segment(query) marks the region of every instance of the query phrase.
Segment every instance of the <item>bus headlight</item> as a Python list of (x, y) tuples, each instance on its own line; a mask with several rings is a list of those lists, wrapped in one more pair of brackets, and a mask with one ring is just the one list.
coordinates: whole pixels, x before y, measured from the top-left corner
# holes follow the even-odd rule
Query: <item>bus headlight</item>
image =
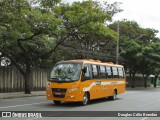
[(69, 92), (72, 92), (78, 90), (78, 88), (71, 88), (70, 87)]

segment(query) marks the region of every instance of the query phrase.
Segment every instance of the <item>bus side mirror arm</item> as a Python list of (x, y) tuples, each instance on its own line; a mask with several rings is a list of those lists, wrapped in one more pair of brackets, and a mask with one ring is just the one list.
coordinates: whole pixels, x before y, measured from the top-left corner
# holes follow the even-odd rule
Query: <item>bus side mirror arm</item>
[(85, 74), (87, 71), (87, 67), (84, 67), (82, 70), (83, 73)]
[(87, 71), (87, 67), (84, 67), (82, 70), (82, 80), (80, 81), (85, 81), (86, 80), (85, 75), (85, 74)]

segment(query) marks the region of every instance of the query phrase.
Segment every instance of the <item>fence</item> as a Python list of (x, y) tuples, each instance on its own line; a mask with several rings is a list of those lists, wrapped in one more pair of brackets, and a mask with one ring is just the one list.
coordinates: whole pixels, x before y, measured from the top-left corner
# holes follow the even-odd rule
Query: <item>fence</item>
[[(134, 83), (135, 87), (144, 87), (144, 80), (142, 76), (135, 76), (135, 78)], [(127, 87), (131, 87), (132, 85), (132, 81), (130, 77), (128, 75), (127, 78), (127, 84), (128, 82)], [(147, 87), (150, 87), (151, 86), (151, 82), (150, 79), (147, 79)]]
[[(0, 93), (9, 92), (20, 92), (24, 91), (24, 81), (23, 77), (19, 71), (14, 67), (0, 67)], [(33, 69), (31, 74), (32, 86), (32, 91), (34, 91), (45, 90), (47, 78), (48, 76), (49, 70), (39, 69)]]
[[(144, 87), (144, 80), (142, 75), (137, 74), (135, 77), (135, 82), (134, 80), (135, 87)], [(153, 78), (149, 77), (146, 79), (147, 87), (153, 87), (153, 84), (152, 79), (155, 79), (152, 77)], [(127, 87), (131, 87), (132, 86), (132, 82), (131, 78), (127, 75), (127, 84), (128, 82)], [(156, 82), (157, 86), (160, 86), (160, 80), (158, 77)]]
[[(20, 92), (24, 91), (24, 81), (23, 77), (19, 71), (14, 67), (0, 67), (0, 93), (11, 92)], [(45, 90), (46, 86), (46, 82), (48, 77), (49, 70), (41, 69), (33, 69), (31, 74), (32, 86), (32, 91), (36, 91)], [(135, 77), (135, 87), (143, 87), (144, 85), (144, 81), (142, 77), (140, 75), (139, 77)], [(127, 87), (131, 87), (132, 82), (130, 78), (128, 76), (127, 78), (127, 83), (128, 81)], [(148, 87), (152, 85), (151, 84), (150, 79), (147, 80), (147, 85)], [(159, 84), (157, 85), (160, 85), (160, 81)]]

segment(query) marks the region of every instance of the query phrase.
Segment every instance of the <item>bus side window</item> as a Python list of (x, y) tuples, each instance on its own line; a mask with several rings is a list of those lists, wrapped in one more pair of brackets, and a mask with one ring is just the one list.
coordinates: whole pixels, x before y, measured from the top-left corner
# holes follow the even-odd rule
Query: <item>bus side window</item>
[(90, 80), (91, 79), (90, 66), (89, 64), (85, 64), (84, 66), (85, 70), (85, 73), (83, 73), (83, 77), (82, 80)]
[(118, 74), (118, 70), (117, 67), (112, 67), (113, 75), (114, 78), (119, 78)]
[(123, 68), (120, 68), (119, 66), (118, 70), (119, 74), (119, 78), (124, 78), (124, 75)]
[(107, 66), (106, 67), (107, 77), (110, 78), (112, 78), (112, 74), (111, 67)]
[(97, 65), (92, 65), (92, 74), (93, 78), (96, 78), (97, 80), (98, 76), (98, 70)]
[(100, 74), (99, 75), (101, 79), (103, 79), (107, 78), (105, 66), (99, 66), (99, 72)]

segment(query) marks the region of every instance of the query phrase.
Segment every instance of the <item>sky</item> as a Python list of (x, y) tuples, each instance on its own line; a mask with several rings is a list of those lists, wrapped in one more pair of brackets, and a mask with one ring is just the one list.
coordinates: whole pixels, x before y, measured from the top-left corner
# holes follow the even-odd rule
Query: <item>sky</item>
[[(160, 37), (160, 16), (159, 11), (160, 13), (160, 8), (159, 6), (160, 0), (106, 0), (109, 4), (111, 4), (115, 2), (121, 2), (123, 3), (119, 6), (121, 10), (122, 8), (123, 10), (123, 11), (115, 15), (114, 14), (113, 20), (119, 20), (126, 19), (131, 21), (133, 20), (137, 22), (141, 27), (146, 28), (152, 28), (159, 31), (159, 34), (158, 32), (157, 37)], [(62, 0), (62, 2), (69, 3), (76, 1), (84, 1), (82, 0)], [(101, 2), (106, 1), (104, 0), (96, 0)]]

